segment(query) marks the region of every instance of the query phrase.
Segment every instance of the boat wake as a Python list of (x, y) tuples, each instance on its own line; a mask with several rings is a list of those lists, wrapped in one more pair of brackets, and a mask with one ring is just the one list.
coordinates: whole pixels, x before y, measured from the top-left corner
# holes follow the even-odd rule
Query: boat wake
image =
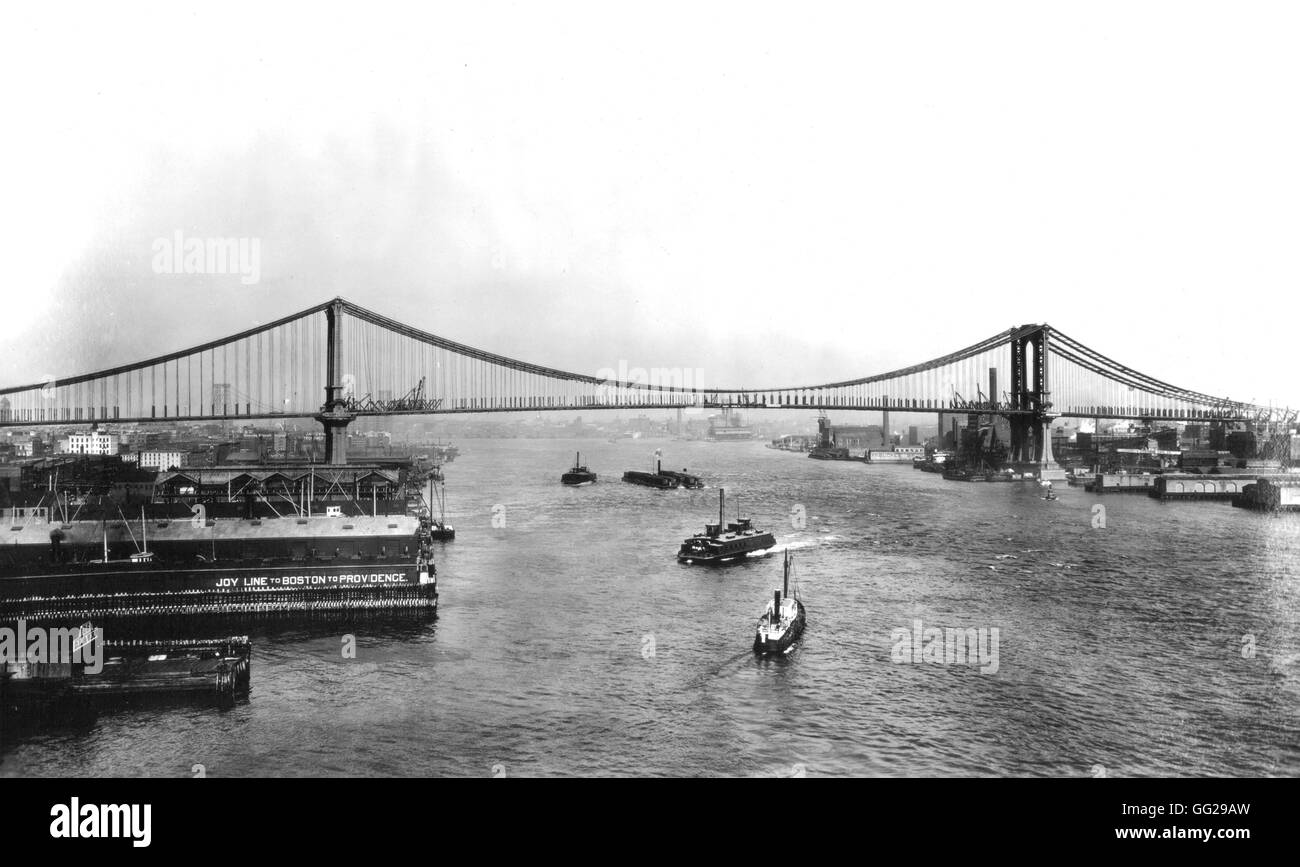
[(826, 537), (822, 539), (803, 539), (780, 543), (776, 547), (767, 550), (770, 552), (783, 552), (815, 547), (830, 537)]
[(701, 688), (706, 682), (719, 676), (728, 668), (745, 659), (754, 657), (753, 649), (746, 649), (724, 660), (717, 665), (687, 682), (684, 686), (687, 690)]

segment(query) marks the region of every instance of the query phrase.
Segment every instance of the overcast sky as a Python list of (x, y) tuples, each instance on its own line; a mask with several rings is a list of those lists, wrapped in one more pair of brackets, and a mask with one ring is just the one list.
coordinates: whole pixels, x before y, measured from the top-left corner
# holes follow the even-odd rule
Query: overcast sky
[[(0, 384), (15, 385), (126, 362), (225, 335), (338, 296), (459, 342), (582, 373), (626, 365), (701, 368), (715, 386), (809, 384), (876, 373), (943, 354), (1018, 323), (1047, 322), (1119, 361), (1175, 384), (1236, 399), (1298, 403), (1296, 302), (1300, 280), (1300, 30), (1294, 5), (866, 3), (840, 5), (473, 3), (405, 7), (373, 3), (341, 6), (220, 3), (197, 12), (180, 4), (8, 9), (0, 43), (6, 131), (0, 142), (6, 270)], [(182, 230), (187, 236), (259, 239), (261, 281), (245, 286), (236, 275), (154, 274), (151, 245)]]

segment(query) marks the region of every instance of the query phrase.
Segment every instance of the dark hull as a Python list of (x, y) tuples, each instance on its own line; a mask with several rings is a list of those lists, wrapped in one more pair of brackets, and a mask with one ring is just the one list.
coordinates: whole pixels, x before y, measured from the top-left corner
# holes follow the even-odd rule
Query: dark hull
[(561, 480), (562, 484), (572, 486), (577, 486), (597, 482), (597, 474), (589, 472), (571, 472), (563, 473)]
[(787, 630), (783, 634), (780, 639), (763, 641), (757, 632), (753, 645), (753, 651), (757, 654), (767, 656), (784, 654), (802, 635), (806, 622), (806, 614), (802, 602), (798, 602), (798, 615)]
[(623, 481), (639, 485), (664, 490), (678, 488), (678, 481), (674, 478), (662, 476), (657, 474), (633, 471), (626, 471), (623, 476)]
[(660, 470), (658, 476), (674, 479), (679, 487), (690, 489), (701, 489), (705, 487), (703, 481), (698, 477), (687, 473), (672, 471)]
[(774, 536), (770, 532), (747, 537), (735, 543), (736, 547), (730, 550), (718, 551), (696, 551), (684, 546), (680, 549), (677, 558), (679, 562), (703, 565), (721, 565), (727, 563), (742, 561), (750, 554), (771, 549), (777, 544)]
[(206, 699), (228, 708), (239, 697), (247, 697), (250, 688), (252, 647), (247, 637), (239, 636), (223, 639), (207, 640), (106, 642), (103, 670), (95, 674), (85, 671), (84, 665), (37, 665), (35, 672), (10, 672), (0, 673), (0, 713), (21, 723), (65, 722), (79, 717), (92, 718), (97, 708), (129, 700), (132, 704), (163, 699)]
[(436, 610), (438, 596), (434, 580), (423, 584), (415, 562), (384, 563), (239, 565), (218, 563), (180, 568), (139, 566), (128, 563), (48, 569), (36, 574), (0, 578), (0, 619), (78, 618), (95, 619), (363, 611), (368, 610)]

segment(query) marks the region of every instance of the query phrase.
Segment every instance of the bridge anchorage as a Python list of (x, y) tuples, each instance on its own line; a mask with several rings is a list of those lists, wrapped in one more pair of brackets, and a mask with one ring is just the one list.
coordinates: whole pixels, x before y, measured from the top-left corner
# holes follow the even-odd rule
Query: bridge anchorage
[(1049, 426), (1059, 417), (1253, 424), (1259, 428), (1295, 422), (1294, 411), (1230, 400), (1175, 386), (1120, 364), (1050, 326), (1035, 323), (1012, 328), (930, 361), (883, 373), (825, 384), (741, 389), (679, 387), (598, 378), (534, 364), (457, 343), (336, 298), (299, 313), (201, 345), (119, 367), (0, 390), (0, 427), (121, 423), (165, 423), (220, 420), (315, 418), (324, 428), (328, 462), (346, 463), (348, 426), (358, 418), (418, 414), (664, 409), (734, 407), (974, 416), (975, 421), (1001, 416), (1009, 427), (1006, 456), (1010, 464), (1045, 474), (1055, 471)]

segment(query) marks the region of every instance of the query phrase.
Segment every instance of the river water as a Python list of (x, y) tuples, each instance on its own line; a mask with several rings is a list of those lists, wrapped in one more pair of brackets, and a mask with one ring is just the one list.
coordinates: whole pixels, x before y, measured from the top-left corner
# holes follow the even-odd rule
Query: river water
[[(185, 704), (108, 710), (88, 725), (23, 734), (0, 752), (1, 775), (297, 776), (302, 775), (740, 775), (1293, 776), (1300, 772), (1300, 516), (1255, 514), (1219, 503), (1164, 504), (1141, 495), (1094, 496), (1058, 482), (1059, 501), (1044, 501), (1033, 484), (968, 484), (898, 466), (821, 462), (754, 443), (718, 444), (663, 441), (469, 440), (447, 471), (448, 508), (458, 539), (439, 548), (440, 610), (436, 622), (366, 623), (343, 628), (309, 624), (249, 627), (254, 645), (251, 697), (228, 710)], [(750, 651), (756, 617), (781, 580), (780, 553), (718, 570), (677, 564), (678, 543), (717, 515), (717, 487), (792, 554), (809, 624), (800, 645), (783, 659), (757, 660)], [(899, 661), (918, 627), (984, 630), (985, 663)], [(671, 468), (687, 467), (708, 481), (706, 490), (660, 492), (620, 482), (624, 469), (649, 469), (656, 447)], [(578, 447), (601, 482), (576, 490), (557, 483)]]

